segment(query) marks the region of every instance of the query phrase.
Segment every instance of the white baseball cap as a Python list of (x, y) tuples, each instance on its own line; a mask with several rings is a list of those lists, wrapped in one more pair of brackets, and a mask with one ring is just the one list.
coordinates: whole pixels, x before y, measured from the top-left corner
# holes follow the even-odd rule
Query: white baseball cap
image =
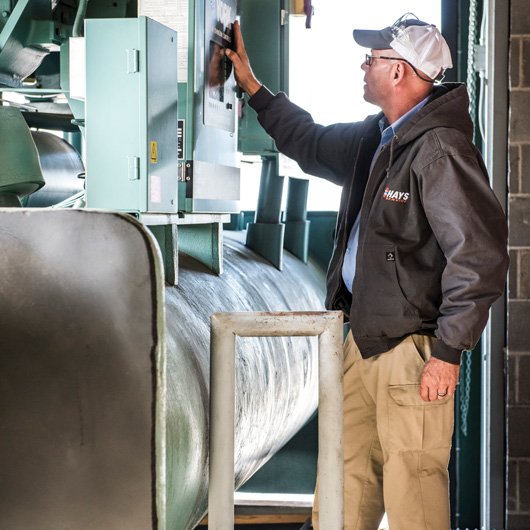
[[(371, 30), (355, 29), (352, 34), (356, 42), (361, 46), (373, 49), (393, 49), (414, 67), (422, 71), (433, 80), (443, 78), (445, 70), (453, 67), (450, 50), (444, 38), (435, 25), (424, 22), (411, 13), (406, 13), (392, 25), (381, 30)], [(406, 18), (410, 16), (415, 18)]]

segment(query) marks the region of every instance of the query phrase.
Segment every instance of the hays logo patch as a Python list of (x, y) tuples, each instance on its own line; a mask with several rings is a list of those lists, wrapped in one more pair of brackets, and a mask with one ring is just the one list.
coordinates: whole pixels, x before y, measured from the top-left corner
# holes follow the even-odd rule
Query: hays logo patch
[(387, 186), (384, 193), (384, 199), (390, 201), (402, 203), (406, 203), (410, 196), (410, 192), (404, 192), (392, 190)]

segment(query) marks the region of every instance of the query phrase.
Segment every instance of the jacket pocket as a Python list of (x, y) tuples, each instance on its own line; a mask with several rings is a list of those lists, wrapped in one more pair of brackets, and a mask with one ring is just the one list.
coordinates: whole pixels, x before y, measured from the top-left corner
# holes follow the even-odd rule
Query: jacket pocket
[(408, 384), (406, 385), (393, 385), (388, 387), (388, 408), (389, 450), (394, 451), (419, 451), (450, 447), (451, 443), (454, 423), (454, 400), (452, 395), (443, 399), (430, 402), (423, 401), (419, 393), (420, 386), (416, 384)]
[(420, 330), (421, 322), (418, 310), (408, 301), (400, 284), (397, 266), (398, 254), (394, 246), (386, 245), (365, 245), (363, 252), (363, 258), (358, 265), (353, 287), (352, 322), (360, 336), (377, 337), (399, 337)]

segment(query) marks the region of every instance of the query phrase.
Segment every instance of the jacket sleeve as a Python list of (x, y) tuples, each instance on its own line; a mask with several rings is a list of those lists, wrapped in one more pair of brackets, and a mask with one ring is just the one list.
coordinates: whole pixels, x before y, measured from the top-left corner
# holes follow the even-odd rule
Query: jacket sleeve
[(316, 124), (310, 114), (290, 101), (284, 93), (273, 94), (263, 85), (260, 90), (250, 98), (249, 104), (258, 114), (258, 121), (275, 141), (278, 149), (282, 153), (295, 160), (306, 173), (327, 179), (336, 184), (342, 185), (346, 179), (351, 177), (355, 160), (357, 140), (360, 134), (361, 123), (351, 124), (339, 124), (324, 126)]
[(442, 274), (442, 302), (435, 332), (438, 339), (432, 356), (458, 365), (462, 350), (471, 349), (476, 345), (487, 322), (490, 306), (504, 291), (509, 260), (507, 252), (507, 225), (504, 213), (489, 184), (485, 167), (479, 154), (471, 146), (463, 152), (442, 152), (419, 171), (420, 193), (427, 218), (446, 260), (446, 264)]

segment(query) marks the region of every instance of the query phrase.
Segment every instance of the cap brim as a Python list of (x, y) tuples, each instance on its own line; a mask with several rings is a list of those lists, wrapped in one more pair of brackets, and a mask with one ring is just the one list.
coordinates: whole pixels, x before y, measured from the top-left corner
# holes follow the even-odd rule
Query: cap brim
[(391, 48), (387, 33), (389, 33), (384, 30), (370, 30), (355, 29), (353, 32), (353, 38), (360, 46), (373, 49), (387, 49)]

